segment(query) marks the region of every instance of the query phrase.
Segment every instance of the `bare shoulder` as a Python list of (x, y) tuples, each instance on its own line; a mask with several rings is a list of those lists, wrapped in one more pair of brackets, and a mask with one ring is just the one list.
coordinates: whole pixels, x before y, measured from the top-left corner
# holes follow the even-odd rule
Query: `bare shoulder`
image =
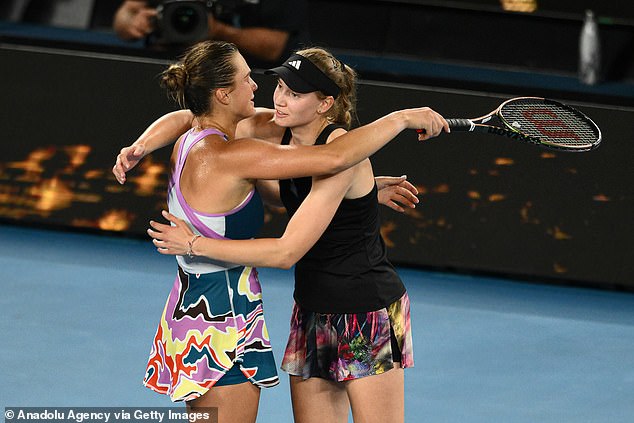
[(327, 143), (329, 143), (336, 139), (336, 138), (345, 134), (348, 132), (346, 129), (342, 128), (336, 128), (336, 129), (332, 131), (330, 135), (328, 136)]
[(273, 109), (263, 108), (256, 108), (256, 114), (239, 122), (236, 132), (236, 138), (254, 137), (271, 142), (279, 142), (279, 138), (283, 135), (284, 129), (276, 124), (274, 118), (275, 111)]
[[(374, 177), (370, 158), (366, 158), (350, 168), (343, 171), (336, 175), (327, 177), (323, 183), (338, 184), (346, 189), (344, 198), (351, 199), (358, 198), (367, 194), (372, 188), (374, 184)], [(336, 128), (329, 136), (327, 142), (329, 143), (348, 132), (345, 128)]]
[(192, 146), (188, 154), (188, 159), (192, 159), (198, 160), (206, 158), (209, 155), (221, 150), (228, 142), (220, 135), (216, 134), (209, 134)]
[(275, 110), (273, 109), (266, 108), (262, 107), (258, 107), (257, 106), (255, 115), (251, 118), (249, 119), (252, 119), (257, 122), (263, 123), (264, 122), (272, 121), (274, 118)]

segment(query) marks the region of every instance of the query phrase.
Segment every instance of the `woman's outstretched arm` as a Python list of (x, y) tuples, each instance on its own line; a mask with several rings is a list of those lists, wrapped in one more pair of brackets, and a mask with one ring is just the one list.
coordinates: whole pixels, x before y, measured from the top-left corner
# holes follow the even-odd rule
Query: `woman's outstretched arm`
[(329, 224), (352, 181), (354, 168), (329, 177), (314, 177), (310, 193), (290, 220), (284, 233), (280, 238), (266, 238), (246, 240), (220, 240), (196, 236), (187, 223), (165, 211), (163, 215), (172, 225), (151, 221), (148, 233), (153, 239), (153, 243), (161, 254), (203, 256), (218, 260), (250, 266), (289, 268), (297, 262), (319, 239)]
[(423, 133), (418, 134), (418, 140), (425, 140), (439, 135), (442, 130), (449, 131), (448, 125), (443, 117), (431, 109), (426, 108), (408, 109), (391, 113), (371, 123), (347, 132), (342, 129), (336, 129), (331, 136), (334, 140), (324, 145), (311, 146), (299, 145), (281, 145), (250, 138), (239, 139), (217, 145), (213, 148), (214, 159), (210, 165), (218, 166), (218, 171), (244, 179), (284, 179), (309, 176), (330, 175), (346, 170), (372, 155), (406, 129), (424, 129)]
[(187, 110), (179, 110), (165, 115), (153, 122), (137, 139), (134, 143), (129, 146), (122, 148), (117, 156), (113, 169), (113, 173), (120, 184), (125, 183), (127, 172), (136, 166), (143, 157), (158, 149), (172, 144), (185, 132), (192, 127), (194, 117), (192, 113)]

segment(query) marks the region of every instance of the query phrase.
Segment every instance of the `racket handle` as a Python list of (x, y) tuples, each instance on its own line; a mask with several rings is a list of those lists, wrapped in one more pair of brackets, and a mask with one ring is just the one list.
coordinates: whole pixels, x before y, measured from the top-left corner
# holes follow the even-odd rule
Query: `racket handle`
[(472, 131), (475, 127), (474, 123), (471, 120), (467, 119), (447, 119), (449, 126), (452, 131)]

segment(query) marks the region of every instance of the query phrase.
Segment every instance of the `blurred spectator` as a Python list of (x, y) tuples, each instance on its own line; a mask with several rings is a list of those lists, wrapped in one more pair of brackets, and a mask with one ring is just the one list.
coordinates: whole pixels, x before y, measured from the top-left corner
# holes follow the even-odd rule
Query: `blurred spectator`
[(62, 27), (77, 28), (86, 29), (90, 27), (94, 3), (95, 0), (49, 0), (45, 1), (39, 0), (2, 0), (0, 3), (0, 19), (9, 21), (30, 23)]
[(54, 26), (84, 29), (104, 29), (111, 30), (113, 17), (121, 1), (103, 0), (0, 0), (0, 20), (31, 23)]
[[(274, 66), (308, 41), (307, 18), (307, 0), (215, 0), (214, 4), (221, 6), (226, 2), (228, 12), (216, 17), (208, 11), (208, 39), (229, 41), (236, 44), (251, 66), (265, 68)], [(119, 37), (126, 40), (135, 40), (148, 37), (155, 29), (155, 19), (157, 12), (157, 6), (162, 2), (155, 0), (125, 0), (114, 15), (113, 28)]]

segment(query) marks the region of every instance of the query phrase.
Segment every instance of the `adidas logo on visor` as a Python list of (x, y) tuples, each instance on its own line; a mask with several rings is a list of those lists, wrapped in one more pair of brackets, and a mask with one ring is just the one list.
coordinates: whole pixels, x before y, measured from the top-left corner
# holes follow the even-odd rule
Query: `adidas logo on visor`
[(301, 65), (301, 60), (296, 60), (288, 62), (288, 64), (295, 68), (295, 69), (299, 70)]

